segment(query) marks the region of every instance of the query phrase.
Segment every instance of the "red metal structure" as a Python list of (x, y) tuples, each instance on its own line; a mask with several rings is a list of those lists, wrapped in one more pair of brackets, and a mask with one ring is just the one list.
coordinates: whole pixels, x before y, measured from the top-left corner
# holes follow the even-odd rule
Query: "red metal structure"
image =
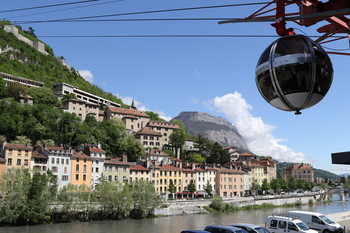
[[(296, 32), (291, 28), (286, 28), (286, 21), (292, 21), (302, 26), (308, 27), (316, 24), (322, 21), (325, 21), (329, 23), (318, 28), (317, 32), (324, 34), (314, 41), (320, 44), (334, 41), (346, 38), (350, 41), (350, 19), (345, 16), (350, 14), (350, 0), (330, 0), (327, 2), (322, 2), (318, 0), (274, 0), (244, 19), (235, 19), (219, 22), (219, 24), (227, 23), (250, 22), (275, 22), (271, 25), (276, 28), (276, 32), (280, 36), (292, 35)], [(286, 7), (291, 5), (297, 5), (298, 11), (286, 13)], [(328, 52), (333, 54), (350, 55), (350, 53)], [(347, 34), (344, 36), (337, 36), (337, 38), (331, 38), (335, 35), (340, 33)], [(268, 15), (268, 14), (276, 12), (274, 14)]]

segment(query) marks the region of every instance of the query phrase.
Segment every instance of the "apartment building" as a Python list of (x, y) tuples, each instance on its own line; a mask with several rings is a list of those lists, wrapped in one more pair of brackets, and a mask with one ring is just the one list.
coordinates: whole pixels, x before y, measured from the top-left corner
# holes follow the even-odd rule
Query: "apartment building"
[(286, 168), (285, 175), (286, 180), (293, 178), (296, 180), (301, 180), (314, 182), (314, 171), (313, 167), (309, 164), (304, 163), (300, 163), (298, 164), (294, 164), (287, 169)]
[(93, 191), (100, 182), (100, 178), (102, 177), (104, 169), (104, 164), (106, 157), (106, 153), (105, 151), (101, 149), (100, 145), (87, 145), (85, 146), (84, 147), (84, 153), (89, 156), (90, 156), (91, 160), (91, 179), (90, 186)]
[(106, 158), (104, 165), (104, 176), (107, 181), (113, 182), (128, 183), (130, 179), (130, 168), (131, 164), (127, 162), (126, 156), (125, 158), (124, 156), (124, 160)]
[(32, 152), (32, 155), (30, 165), (30, 170), (31, 172), (36, 171), (40, 172), (40, 173), (44, 174), (47, 172), (48, 168), (48, 157), (41, 153), (35, 150), (35, 151)]
[(196, 184), (197, 176), (196, 171), (191, 168), (184, 168), (182, 171), (182, 191), (188, 191), (188, 186), (192, 179)]
[(263, 167), (264, 171), (264, 176), (267, 180), (269, 183), (272, 180), (277, 178), (277, 170), (276, 163), (277, 162), (273, 161), (272, 157), (263, 157), (258, 161), (259, 165), (260, 165)]
[(89, 103), (85, 101), (77, 99), (69, 99), (63, 101), (63, 110), (66, 112), (73, 113), (75, 114), (83, 120), (85, 120), (85, 119), (87, 115), (91, 115), (98, 121), (100, 120), (100, 116), (99, 115), (100, 111), (99, 109), (99, 105), (91, 103)]
[(150, 174), (150, 169), (147, 168), (143, 166), (139, 165), (131, 165), (130, 168), (130, 183), (135, 182), (142, 180), (149, 182), (151, 180), (150, 178), (151, 172)]
[(145, 147), (153, 147), (162, 148), (164, 144), (162, 144), (162, 136), (160, 132), (157, 132), (149, 127), (144, 127), (134, 134), (135, 138), (139, 140), (142, 146), (143, 145)]
[(79, 100), (85, 101), (85, 102), (93, 104), (100, 106), (100, 105), (105, 106), (120, 107), (120, 104), (117, 103), (98, 96), (82, 90), (72, 85), (65, 83), (61, 82), (63, 83), (54, 84), (53, 87), (54, 94), (58, 96), (59, 98), (63, 98), (64, 95), (70, 94), (74, 94), (77, 98)]
[(182, 169), (175, 167), (171, 165), (165, 165), (163, 166), (159, 166), (159, 193), (162, 194), (166, 194), (168, 193), (168, 189), (170, 182), (170, 180), (172, 180), (174, 185), (175, 185), (176, 189), (177, 192), (181, 192), (182, 186)]
[(224, 198), (228, 198), (244, 196), (245, 191), (244, 188), (244, 174), (246, 173), (240, 170), (224, 168), (216, 168), (216, 190), (217, 194)]
[(24, 86), (29, 87), (35, 87), (39, 88), (44, 86), (44, 83), (42, 82), (37, 81), (21, 77), (9, 74), (2, 72), (0, 72), (0, 77), (2, 77), (4, 81), (5, 81), (7, 85), (13, 83), (18, 83)]
[(251, 183), (255, 182), (261, 186), (263, 182), (264, 179), (266, 178), (264, 172), (264, 167), (258, 164), (247, 164), (242, 167), (242, 170), (249, 172), (250, 176), (250, 178), (249, 182)]
[(13, 168), (25, 168), (30, 169), (30, 162), (32, 155), (32, 148), (28, 146), (20, 144), (15, 144), (5, 143), (3, 151), (3, 157), (6, 161), (6, 169), (9, 170)]
[(126, 127), (126, 129), (131, 131), (132, 132), (136, 132), (140, 130), (147, 125), (147, 124), (150, 120), (150, 117), (145, 113), (141, 111), (131, 108), (122, 108), (118, 107), (108, 106), (106, 110), (105, 111), (105, 119), (108, 120), (115, 118), (119, 119), (123, 121)]
[(68, 185), (71, 183), (71, 162), (72, 152), (70, 148), (69, 147), (55, 146), (48, 146), (44, 147), (38, 147), (37, 150), (43, 154), (48, 157), (48, 168), (52, 173), (55, 177), (58, 185), (58, 190), (59, 190)]
[(91, 184), (91, 177), (92, 161), (91, 157), (87, 155), (80, 151), (74, 150), (73, 149), (73, 153), (71, 157), (71, 185), (73, 185), (74, 189), (74, 191), (86, 191), (90, 190)]
[(150, 129), (160, 133), (161, 137), (159, 138), (161, 147), (162, 147), (169, 144), (169, 138), (173, 131), (181, 128), (176, 124), (171, 123), (169, 122), (155, 121), (151, 120), (153, 121), (149, 121), (147, 125)]

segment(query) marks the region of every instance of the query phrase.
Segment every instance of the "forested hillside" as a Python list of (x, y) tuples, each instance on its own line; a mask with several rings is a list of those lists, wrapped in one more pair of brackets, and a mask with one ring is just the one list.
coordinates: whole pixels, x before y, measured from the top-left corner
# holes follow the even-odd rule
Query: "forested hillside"
[[(56, 83), (65, 82), (78, 87), (83, 90), (121, 104), (123, 105), (122, 101), (110, 93), (106, 92), (82, 78), (74, 68), (70, 69), (63, 65), (59, 61), (55, 56), (51, 47), (45, 44), (45, 49), (50, 55), (45, 55), (39, 52), (27, 44), (19, 40), (11, 33), (6, 32), (1, 28), (5, 24), (11, 24), (7, 21), (2, 21), (0, 24), (0, 72), (3, 72), (22, 77), (43, 82), (44, 82), (46, 87), (51, 88)], [(28, 31), (21, 30), (21, 27), (17, 26), (20, 34), (32, 40), (40, 40), (36, 37), (33, 29)]]

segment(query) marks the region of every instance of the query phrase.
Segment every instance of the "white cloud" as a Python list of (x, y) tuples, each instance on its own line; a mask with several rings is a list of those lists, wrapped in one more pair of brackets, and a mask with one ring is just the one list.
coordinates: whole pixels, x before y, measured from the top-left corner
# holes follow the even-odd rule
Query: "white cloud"
[(151, 110), (149, 109), (144, 105), (140, 102), (136, 100), (132, 97), (122, 97), (117, 94), (115, 94), (117, 97), (121, 99), (124, 104), (131, 105), (132, 103), (132, 101), (134, 101), (134, 105), (138, 110), (143, 111), (150, 111), (154, 112), (158, 114), (160, 118), (165, 119), (163, 120), (169, 121), (173, 118), (166, 115), (163, 111), (155, 110)]
[(249, 112), (252, 110), (252, 106), (247, 103), (240, 93), (237, 92), (229, 94), (220, 97), (215, 97), (213, 104), (218, 110), (218, 111), (223, 113), (232, 121), (239, 132), (245, 139), (250, 150), (258, 155), (272, 156), (275, 159), (279, 161), (296, 162), (310, 162), (310, 161), (303, 152), (296, 152), (292, 149), (280, 143), (282, 140), (274, 137), (272, 133), (276, 128), (276, 126), (265, 124), (261, 117), (255, 117)]
[(199, 99), (198, 98), (194, 98), (189, 102), (192, 104), (197, 105), (199, 103)]
[(91, 83), (93, 82), (93, 75), (91, 71), (89, 70), (80, 70), (78, 71), (81, 76), (87, 81)]
[(345, 166), (341, 165), (337, 166), (339, 165), (335, 165), (335, 166), (328, 168), (324, 169), (331, 172), (335, 174), (341, 175), (342, 174), (350, 174), (350, 167), (349, 165)]

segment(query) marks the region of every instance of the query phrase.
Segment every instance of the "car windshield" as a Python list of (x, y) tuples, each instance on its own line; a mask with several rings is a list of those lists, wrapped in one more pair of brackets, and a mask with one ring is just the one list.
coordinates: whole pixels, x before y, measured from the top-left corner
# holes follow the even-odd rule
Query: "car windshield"
[(309, 230), (309, 227), (305, 224), (306, 223), (300, 222), (295, 224), (302, 230)]
[(261, 233), (271, 233), (269, 231), (262, 227), (256, 227), (258, 228), (254, 228), (256, 232)]
[(334, 222), (324, 215), (322, 215), (318, 217), (320, 218), (320, 219), (329, 224), (334, 224)]

